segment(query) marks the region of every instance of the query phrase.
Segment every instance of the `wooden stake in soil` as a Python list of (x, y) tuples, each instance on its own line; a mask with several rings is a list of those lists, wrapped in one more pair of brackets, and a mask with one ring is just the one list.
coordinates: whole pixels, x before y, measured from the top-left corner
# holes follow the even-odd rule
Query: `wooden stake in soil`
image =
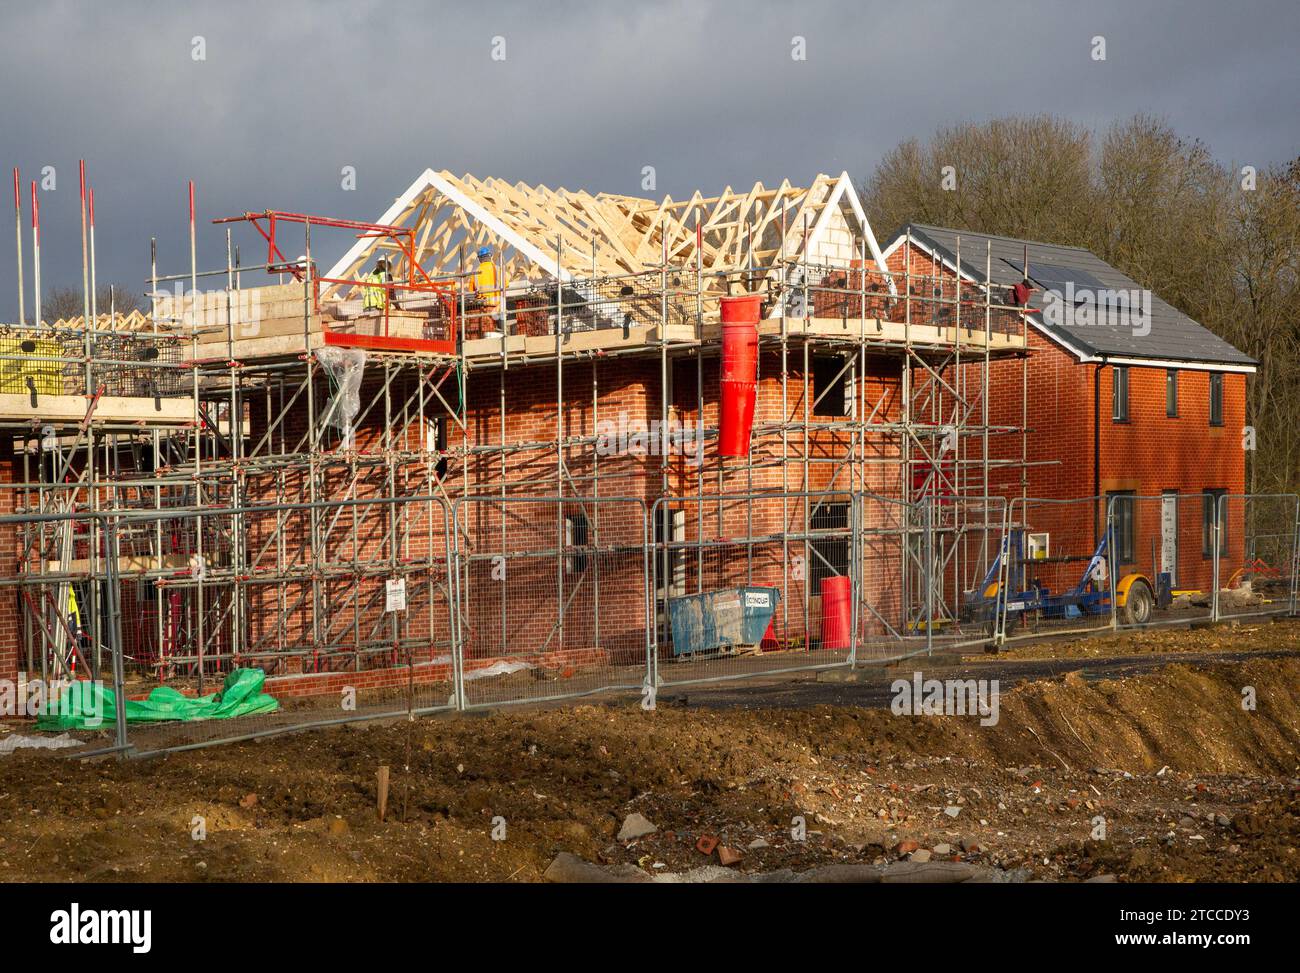
[(383, 764), (378, 768), (377, 779), (378, 786), (377, 791), (378, 813), (379, 821), (383, 822), (386, 816), (389, 788), (389, 766)]

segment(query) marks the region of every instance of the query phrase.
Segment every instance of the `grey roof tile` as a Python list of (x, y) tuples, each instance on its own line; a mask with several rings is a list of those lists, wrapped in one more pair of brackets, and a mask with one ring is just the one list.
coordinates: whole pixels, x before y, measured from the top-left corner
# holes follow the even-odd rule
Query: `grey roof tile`
[[(1094, 286), (1093, 281), (1110, 290), (1142, 290), (1139, 284), (1083, 247), (1071, 247), (919, 224), (909, 224), (890, 238), (890, 245), (910, 231), (914, 240), (935, 250), (954, 265), (960, 243), (962, 270), (981, 282), (986, 278), (986, 252), (991, 258), (991, 281), (997, 285), (1010, 285), (1021, 281), (1027, 247), (1030, 278), (1034, 279), (1036, 267), (1044, 278), (1056, 281), (1071, 279)], [(1030, 307), (1040, 311), (1039, 317), (1046, 329), (1062, 340), (1090, 355), (1176, 360), (1203, 363), (1253, 365), (1256, 361), (1153, 293), (1150, 299), (1150, 331), (1146, 334), (1135, 333), (1134, 327), (1099, 324), (1054, 325), (1043, 318), (1043, 289), (1041, 284), (1031, 297)]]

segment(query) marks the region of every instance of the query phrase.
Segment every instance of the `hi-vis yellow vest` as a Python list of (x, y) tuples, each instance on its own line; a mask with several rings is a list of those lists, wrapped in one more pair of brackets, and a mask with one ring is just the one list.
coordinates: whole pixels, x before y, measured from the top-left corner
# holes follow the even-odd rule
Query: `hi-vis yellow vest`
[(79, 631), (81, 628), (81, 621), (79, 608), (74, 589), (69, 584), (68, 595), (68, 616), (74, 627), (74, 631)]
[[(387, 289), (381, 286), (370, 286), (364, 288), (363, 310), (382, 309), (387, 305)], [(380, 271), (376, 271), (368, 275), (365, 279), (381, 285), (387, 281), (386, 275)]]

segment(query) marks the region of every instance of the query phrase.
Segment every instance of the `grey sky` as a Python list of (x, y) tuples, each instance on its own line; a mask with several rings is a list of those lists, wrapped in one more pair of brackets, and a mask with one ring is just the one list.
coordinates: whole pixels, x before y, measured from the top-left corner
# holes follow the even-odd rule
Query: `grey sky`
[[(641, 194), (641, 167), (656, 166), (659, 195), (809, 179), (819, 171), (865, 176), (883, 153), (907, 136), (927, 137), (938, 125), (1015, 113), (1052, 112), (1093, 127), (1142, 111), (1156, 113), (1227, 161), (1262, 166), (1299, 155), (1300, 4), (1289, 2), (922, 3), (784, 2), (491, 3), (298, 2), (269, 3), (7, 3), (0, 40), (0, 166), (21, 166), (24, 183), (24, 254), (31, 277), (28, 184), (46, 164), (57, 167), (58, 190), (41, 195), (44, 287), (81, 284), (77, 159), (84, 156), (96, 193), (98, 278), (144, 289), (150, 236), (159, 240), (160, 273), (188, 270), (186, 179), (197, 182), (201, 267), (224, 265), (223, 233), (207, 219), (265, 208), (374, 219), (427, 166), (556, 186)], [(6, 205), (7, 230), (0, 232), (0, 320), (12, 320), (17, 311), (11, 205)], [(237, 236), (248, 262), (262, 259), (251, 229)], [(1090, 59), (1091, 38), (1106, 37), (1107, 61)], [(342, 191), (340, 169), (356, 166), (357, 190)], [(806, 37), (807, 61), (791, 60), (793, 36)], [(493, 36), (505, 37), (506, 60), (491, 59)], [(194, 36), (206, 40), (206, 61), (191, 58)], [(338, 235), (323, 264), (349, 241)]]

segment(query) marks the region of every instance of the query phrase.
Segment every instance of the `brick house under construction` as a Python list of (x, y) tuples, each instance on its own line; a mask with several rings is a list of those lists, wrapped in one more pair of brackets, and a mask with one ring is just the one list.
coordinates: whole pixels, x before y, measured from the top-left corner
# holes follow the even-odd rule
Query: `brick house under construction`
[[(209, 680), (238, 664), (264, 667), (277, 695), (402, 684), (415, 668), (431, 684), (462, 664), (484, 701), (519, 666), (606, 686), (650, 655), (675, 659), (668, 603), (687, 594), (740, 587), (774, 589), (780, 604), (761, 642), (776, 669), (789, 659), (894, 653), (923, 617), (958, 616), (958, 600), (988, 569), (1002, 521), (989, 496), (1033, 495), (1042, 427), (1024, 420), (1034, 334), (999, 270), (988, 276), (877, 242), (847, 175), (675, 201), (546, 189), (427, 170), (374, 224), (274, 213), (243, 214), (267, 242), (265, 263), (153, 278), (154, 311), (146, 321), (48, 325), (37, 337), (9, 328), (0, 357), (32, 362), (20, 342), (39, 340), (44, 379), (34, 391), (19, 373), (0, 393), (10, 459), (3, 512), (41, 514), (2, 541), (13, 554), (0, 633), (0, 672), (65, 673), (93, 665), (109, 606), (99, 579), (110, 565), (120, 581), (124, 654), (141, 680)], [(718, 432), (728, 422), (722, 302), (740, 295), (758, 296), (752, 366), (752, 428), (741, 455), (722, 455)], [(851, 582), (853, 640), (828, 629), (821, 602), (836, 577)], [(366, 310), (359, 283), (381, 255), (393, 274), (381, 313)], [(501, 293), (468, 288), (478, 247), (491, 246)], [(323, 237), (343, 230), (356, 241), (328, 271), (316, 266)], [(123, 512), (113, 532), (86, 510)], [(922, 551), (921, 515), (938, 539)], [(279, 282), (251, 287), (262, 271)]]

